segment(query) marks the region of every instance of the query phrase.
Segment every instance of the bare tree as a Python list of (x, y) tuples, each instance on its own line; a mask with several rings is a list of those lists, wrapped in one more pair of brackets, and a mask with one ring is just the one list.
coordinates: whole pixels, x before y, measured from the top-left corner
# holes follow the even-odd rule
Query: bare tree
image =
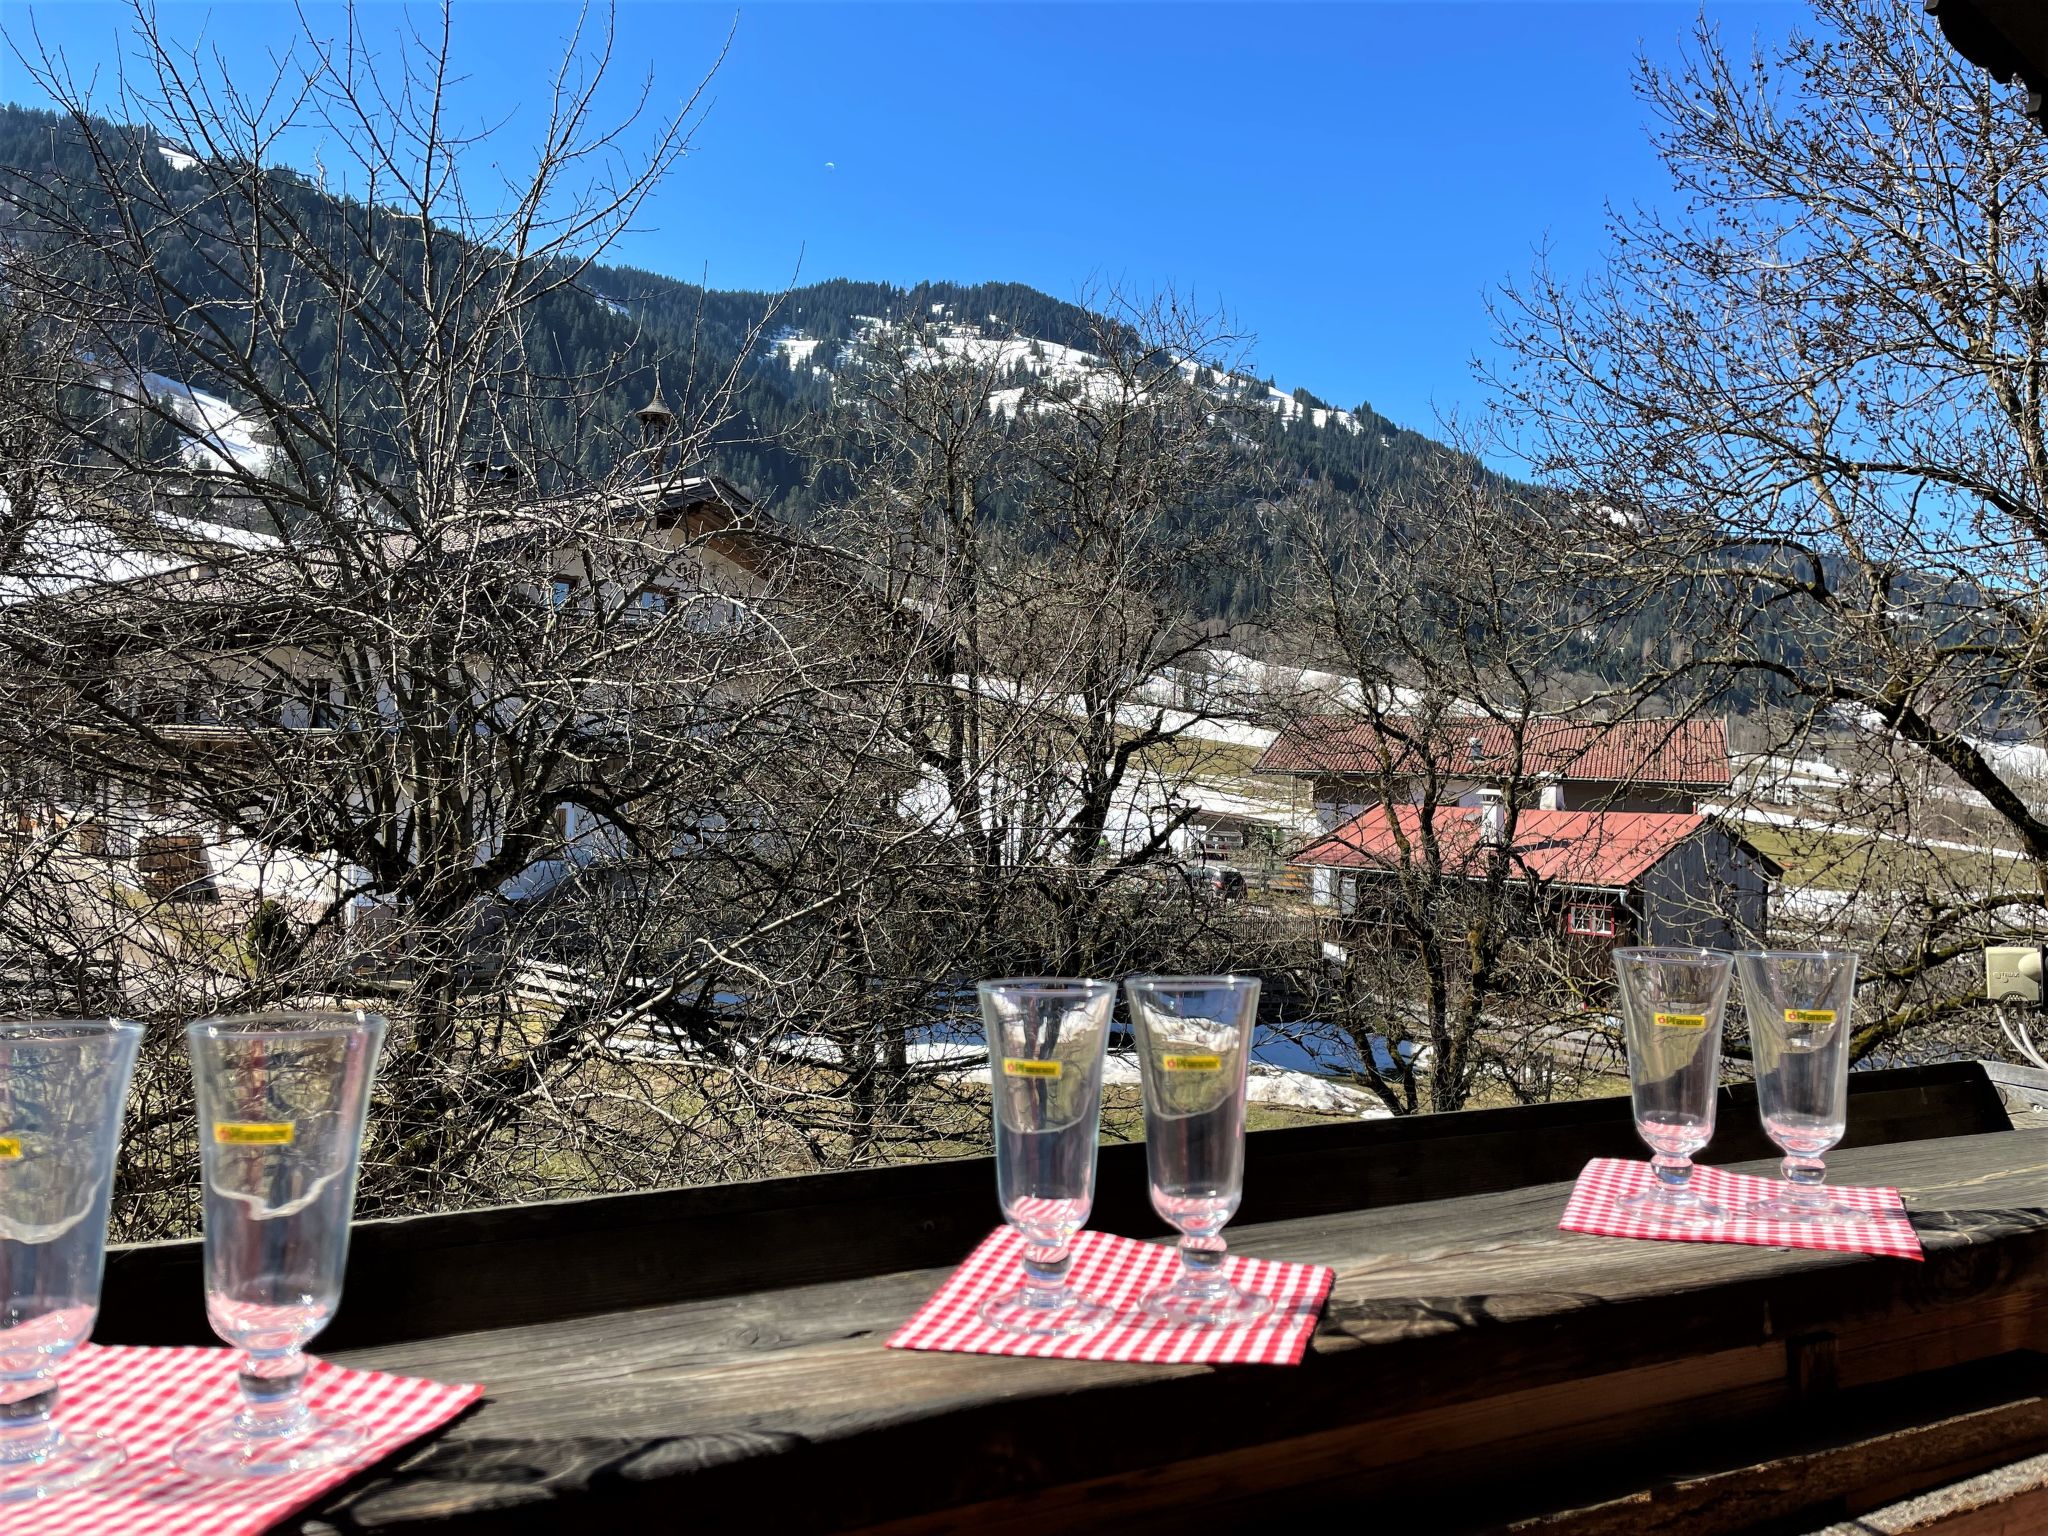
[[(1462, 455), (1446, 453), (1417, 496), (1361, 510), (1317, 487), (1275, 503), (1269, 512), (1292, 571), (1280, 628), (1289, 652), (1357, 683), (1335, 698), (1322, 691), (1272, 701), (1291, 747), (1326, 764), (1335, 799), (1318, 809), (1326, 836), (1352, 822), (1360, 849), (1338, 852), (1351, 866), (1325, 891), (1293, 970), (1311, 1047), (1349, 1065), (1395, 1113), (1461, 1109), (1483, 1086), (1524, 1099), (1570, 1092), (1614, 1059), (1605, 948), (1562, 931), (1557, 860), (1531, 861), (1549, 842), (1528, 832), (1559, 754), (1559, 742), (1617, 699), (1582, 670), (1585, 596), (1543, 558), (1546, 509)], [(1579, 833), (1563, 872), (1590, 883), (1602, 851), (1599, 823)], [(1616, 803), (1635, 786), (1617, 781), (1601, 804)]]
[(1817, 27), (1740, 56), (1703, 20), (1681, 65), (1638, 72), (1657, 147), (1685, 201), (1678, 212), (1616, 211), (1606, 264), (1580, 285), (1543, 270), (1506, 296), (1499, 315), (1514, 365), (1500, 380), (1505, 421), (1536, 467), (1581, 511), (1576, 555), (1588, 581), (1616, 581), (1663, 604), (1692, 651), (1644, 680), (1646, 689), (1710, 679), (1750, 694), (1773, 729), (1764, 754), (1788, 821), (1823, 824), (1807, 850), (1839, 872), (1801, 900), (1800, 923), (1871, 947), (1857, 1052), (1890, 1050), (1932, 1027), (1966, 1022), (1982, 1008), (1977, 951), (1987, 940), (2040, 931), (2048, 899), (2048, 826), (2029, 766), (2042, 722), (2048, 471), (2042, 380), (2047, 363), (2048, 152), (2002, 90), (1950, 52), (1917, 9), (1894, 0), (1818, 0)]
[[(1211, 660), (1221, 635), (1191, 599), (1240, 488), (1239, 400), (1213, 380), (1231, 339), (1173, 304), (1116, 313), (1054, 367), (1014, 341), (929, 323), (876, 327), (818, 455), (849, 491), (809, 534), (781, 526), (702, 466), (736, 378), (695, 371), (679, 417), (662, 402), (644, 348), (557, 360), (550, 323), (685, 145), (692, 108), (641, 131), (593, 118), (610, 34), (576, 50), (554, 83), (534, 162), (486, 207), (462, 191), (480, 148), (446, 119), (447, 30), (389, 51), (309, 33), (262, 93), (175, 49), (145, 9), (136, 22), (148, 79), (116, 97), (117, 127), (45, 56), (27, 62), (66, 111), (39, 161), (0, 172), (7, 282), (0, 429), (32, 462), (10, 467), (0, 551), (0, 759), (17, 833), (3, 851), (0, 980), (10, 1006), (67, 1007), (93, 987), (153, 1021), (275, 1003), (375, 1002), (394, 1020), (366, 1166), (365, 1203), (384, 1210), (784, 1171), (954, 1150), (985, 1127), (970, 983), (989, 974), (1261, 967), (1286, 926), (1269, 907), (1226, 903), (1186, 862), (1204, 781), (1245, 771), (1244, 703)], [(191, 1221), (188, 1104), (171, 1036), (158, 1030), (126, 1151), (124, 1229), (152, 1235)], [(346, 164), (321, 185), (274, 166), (280, 137), (309, 124)]]
[[(593, 1041), (583, 1010), (541, 1029), (501, 1004), (478, 1011), (520, 946), (507, 934), (598, 855), (660, 857), (749, 765), (728, 743), (779, 694), (767, 609), (783, 558), (740, 500), (694, 466), (731, 380), (700, 380), (681, 422), (661, 408), (644, 414), (645, 442), (620, 437), (619, 394), (654, 383), (624, 347), (562, 369), (537, 333), (685, 151), (698, 97), (664, 118), (597, 116), (615, 42), (608, 23), (573, 39), (541, 98), (528, 168), (473, 197), (462, 174), (484, 145), (450, 117), (451, 19), (386, 49), (349, 19), (338, 39), (306, 30), (261, 89), (173, 42), (149, 7), (137, 6), (133, 34), (143, 66), (110, 100), (121, 127), (30, 36), (14, 38), (21, 67), (64, 109), (45, 160), (0, 174), (7, 280), (7, 387), (0, 428), (24, 453), (8, 470), (0, 644), (8, 673), (0, 724), (12, 760), (62, 772), (67, 820), (103, 804), (164, 898), (207, 895), (208, 855), (256, 865), (261, 929), (214, 923), (215, 952), (178, 1004), (234, 1007), (287, 997), (388, 992), (396, 1039), (369, 1198), (433, 1198)], [(280, 140), (317, 132), (331, 179), (320, 187), (274, 165)]]
[[(1113, 304), (1076, 360), (1049, 369), (1021, 341), (927, 319), (875, 329), (829, 442), (855, 493), (828, 513), (820, 534), (848, 561), (850, 601), (813, 619), (838, 637), (845, 658), (831, 691), (843, 758), (820, 748), (848, 802), (830, 857), (862, 864), (864, 895), (792, 943), (784, 1005), (851, 1073), (844, 1103), (818, 1106), (811, 1128), (843, 1130), (863, 1150), (890, 1139), (929, 1142), (930, 1131), (907, 1113), (915, 1047), (979, 1039), (967, 988), (978, 977), (1019, 972), (1112, 975), (1163, 965), (1245, 961), (1243, 930), (1182, 866), (1193, 785), (1215, 755), (1216, 704), (1169, 701), (1174, 676), (1200, 670), (1217, 634), (1192, 611), (1186, 578), (1211, 552), (1187, 531), (1192, 516), (1227, 499), (1236, 474), (1215, 395), (1196, 386), (1196, 374), (1229, 340), (1169, 300), (1139, 312)], [(784, 884), (813, 879), (821, 848), (806, 846)]]

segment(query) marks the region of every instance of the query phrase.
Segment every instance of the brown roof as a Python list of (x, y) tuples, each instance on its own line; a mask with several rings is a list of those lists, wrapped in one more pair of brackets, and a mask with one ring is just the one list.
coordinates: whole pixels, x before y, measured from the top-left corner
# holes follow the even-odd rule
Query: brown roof
[(1259, 771), (1296, 774), (1368, 775), (1385, 772), (1411, 776), (1429, 771), (1455, 778), (1502, 778), (1517, 770), (1522, 777), (1726, 787), (1731, 782), (1724, 721), (1717, 719), (1646, 719), (1606, 722), (1537, 719), (1521, 724), (1451, 718), (1428, 724), (1403, 716), (1387, 716), (1381, 725), (1347, 716), (1310, 716), (1286, 728), (1258, 761)]
[[(1586, 887), (1619, 888), (1630, 886), (1691, 837), (1718, 823), (1700, 814), (1534, 810), (1523, 810), (1516, 819), (1512, 877)], [(1397, 869), (1403, 864), (1402, 841), (1414, 850), (1423, 830), (1424, 807), (1409, 804), (1374, 806), (1297, 853), (1290, 863), (1320, 867)], [(1437, 806), (1433, 824), (1446, 872), (1476, 878), (1484, 874), (1488, 849), (1480, 840), (1482, 810), (1475, 807)], [(1722, 831), (1740, 844), (1743, 840), (1723, 827)]]

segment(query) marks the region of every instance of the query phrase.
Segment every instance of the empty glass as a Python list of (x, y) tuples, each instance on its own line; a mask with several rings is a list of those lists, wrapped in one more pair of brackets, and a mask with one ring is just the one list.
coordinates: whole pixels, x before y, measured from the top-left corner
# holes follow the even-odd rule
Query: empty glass
[(45, 1020), (0, 1024), (0, 1502), (40, 1498), (83, 1484), (118, 1467), (126, 1457), (119, 1444), (105, 1437), (63, 1433), (53, 1422), (58, 1366), (92, 1331), (99, 1303), (107, 1224), (122, 1113), (142, 1034), (142, 1026), (120, 1021)]
[(306, 1364), (302, 1349), (328, 1322), (340, 1300), (363, 1130), (385, 1020), (372, 1013), (282, 1012), (194, 1022), (186, 1031), (197, 1093), (204, 1204), (205, 1291), (209, 1322), (221, 1339), (243, 1351), (238, 1412), (193, 1431), (173, 1447), (173, 1460), (186, 1471), (216, 1477), (291, 1473), (344, 1460), (361, 1444), (365, 1429), (354, 1420), (315, 1413), (301, 1394)]
[(1260, 988), (1256, 977), (1136, 977), (1125, 985), (1142, 1067), (1151, 1199), (1157, 1213), (1182, 1233), (1177, 1279), (1142, 1300), (1148, 1315), (1186, 1325), (1229, 1325), (1251, 1321), (1270, 1311), (1269, 1299), (1234, 1287), (1221, 1270), (1226, 1246), (1220, 1233), (1239, 1207), (1242, 1196), (1247, 1072)]
[(1738, 956), (1763, 1128), (1785, 1155), (1782, 1165), (1786, 1183), (1782, 1191), (1752, 1204), (1748, 1213), (1780, 1221), (1867, 1222), (1870, 1214), (1838, 1201), (1825, 1191), (1823, 1154), (1840, 1142), (1846, 1128), (1846, 1085), (1857, 957), (1852, 951), (1748, 952)]
[(1046, 1336), (1072, 1335), (1100, 1328), (1113, 1317), (1111, 1309), (1072, 1290), (1067, 1281), (1072, 1237), (1085, 1227), (1090, 1212), (1099, 1138), (1099, 1109), (1103, 1064), (1115, 998), (1114, 982), (1081, 979), (1023, 978), (980, 983), (978, 991), (989, 1048), (999, 1196), (1005, 1218), (1025, 1239), (1021, 1286), (983, 1302), (980, 1316), (990, 1325), (1012, 1332)]
[(1668, 1222), (1703, 1223), (1724, 1220), (1728, 1213), (1691, 1190), (1692, 1155), (1709, 1143), (1714, 1129), (1722, 1024), (1732, 971), (1731, 956), (1707, 949), (1642, 947), (1617, 949), (1613, 956), (1619, 980), (1634, 1116), (1639, 1135), (1652, 1150), (1656, 1180), (1650, 1189), (1615, 1202), (1618, 1208)]

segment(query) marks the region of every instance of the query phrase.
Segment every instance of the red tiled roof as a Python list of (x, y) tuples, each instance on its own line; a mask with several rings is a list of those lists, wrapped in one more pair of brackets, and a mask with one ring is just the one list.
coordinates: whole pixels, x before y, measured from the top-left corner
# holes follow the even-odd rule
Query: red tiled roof
[[(1726, 787), (1731, 781), (1724, 721), (1716, 719), (1583, 722), (1539, 718), (1524, 726), (1488, 721), (1439, 720), (1431, 727), (1407, 717), (1387, 716), (1384, 729), (1346, 716), (1311, 716), (1285, 729), (1256, 764), (1258, 771), (1303, 774), (1420, 774), (1433, 764), (1439, 775), (1461, 779), (1506, 777), (1519, 761), (1523, 777)], [(1473, 737), (1479, 740), (1480, 757), (1474, 760)]]
[[(1568, 811), (1533, 809), (1522, 811), (1516, 819), (1510, 877), (1589, 887), (1627, 887), (1635, 882), (1689, 838), (1711, 824), (1707, 816), (1678, 813)], [(1420, 861), (1423, 806), (1399, 804), (1373, 807), (1296, 853), (1291, 864), (1344, 868), (1400, 868), (1403, 860), (1395, 828), (1410, 846), (1409, 860)], [(1437, 805), (1433, 824), (1447, 873), (1477, 878), (1485, 873), (1487, 850), (1480, 840), (1480, 808)]]

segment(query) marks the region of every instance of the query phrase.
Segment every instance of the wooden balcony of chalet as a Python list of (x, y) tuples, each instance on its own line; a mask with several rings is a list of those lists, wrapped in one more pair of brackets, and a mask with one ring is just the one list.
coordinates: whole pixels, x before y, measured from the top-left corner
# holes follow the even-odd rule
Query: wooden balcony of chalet
[[(1550, 1535), (2020, 1531), (2048, 1528), (2048, 1130), (2017, 1129), (1987, 1068), (1961, 1063), (1854, 1077), (1848, 1145), (1829, 1160), (1840, 1181), (1901, 1185), (1926, 1249), (1926, 1263), (1731, 1245), (1629, 1242), (1557, 1231), (1569, 1182), (1590, 1155), (1640, 1156), (1624, 1099), (1255, 1133), (1233, 1250), (1336, 1267), (1333, 1298), (1300, 1368), (1109, 1365), (886, 1351), (882, 1342), (997, 1219), (990, 1165), (972, 1160), (358, 1224), (343, 1306), (323, 1349), (341, 1362), (487, 1383), (480, 1408), (288, 1524), (297, 1533), (950, 1531), (1009, 1532), (1370, 1529), (1438, 1533), (1506, 1529)], [(206, 1343), (196, 1242), (116, 1251), (98, 1336), (110, 1342)], [(1141, 1147), (1103, 1149), (1097, 1227), (1163, 1236), (1147, 1205)], [(1711, 1162), (1771, 1169), (1748, 1089), (1726, 1091)]]

